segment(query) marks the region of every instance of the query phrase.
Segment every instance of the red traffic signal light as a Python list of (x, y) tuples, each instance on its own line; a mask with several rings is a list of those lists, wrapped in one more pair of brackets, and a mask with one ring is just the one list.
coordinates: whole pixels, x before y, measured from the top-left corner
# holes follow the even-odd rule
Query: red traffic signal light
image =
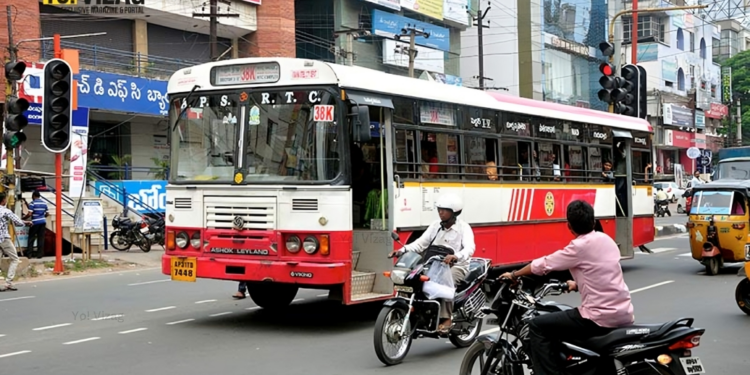
[(615, 73), (615, 69), (614, 66), (608, 63), (601, 63), (599, 67), (600, 72), (606, 76), (611, 76)]

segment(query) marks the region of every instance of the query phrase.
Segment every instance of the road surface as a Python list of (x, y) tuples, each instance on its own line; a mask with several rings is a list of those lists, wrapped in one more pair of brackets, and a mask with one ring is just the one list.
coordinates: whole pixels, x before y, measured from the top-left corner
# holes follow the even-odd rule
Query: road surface
[[(344, 307), (327, 301), (322, 291), (301, 291), (287, 313), (272, 315), (254, 306), (250, 299), (235, 301), (230, 297), (236, 290), (236, 283), (200, 280), (196, 284), (171, 282), (157, 270), (102, 275), (19, 285), (20, 291), (0, 293), (0, 367), (10, 374), (100, 375), (151, 374), (311, 374), (349, 375), (428, 374), (440, 375), (457, 374), (465, 349), (456, 349), (445, 340), (416, 340), (404, 364), (386, 368), (376, 359), (372, 342), (373, 324), (379, 308), (378, 304)], [(700, 357), (709, 374), (744, 374), (748, 370), (747, 348), (750, 320), (734, 303), (734, 289), (739, 280), (736, 265), (717, 276), (705, 276), (703, 267), (687, 255), (683, 235), (659, 240), (649, 246), (656, 254), (637, 253), (636, 258), (623, 262), (627, 282), (633, 294), (636, 320), (643, 323), (662, 322), (685, 316), (694, 317), (697, 325), (708, 329), (694, 355)], [(578, 294), (570, 294), (553, 299), (578, 305)]]

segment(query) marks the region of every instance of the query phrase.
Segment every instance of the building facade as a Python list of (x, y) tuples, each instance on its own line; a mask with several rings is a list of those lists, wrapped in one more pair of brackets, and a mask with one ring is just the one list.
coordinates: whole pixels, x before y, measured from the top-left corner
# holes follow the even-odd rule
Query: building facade
[(409, 61), (409, 32), (412, 28), (430, 34), (426, 37), (420, 32), (415, 39), (415, 48), (418, 52), (414, 62), (414, 77), (435, 80), (460, 86), (459, 72), (461, 48), (460, 34), (470, 26), (469, 8), (470, 0), (324, 0), (312, 2), (297, 0), (296, 24), (297, 28), (297, 57), (360, 66), (399, 75), (408, 75)]

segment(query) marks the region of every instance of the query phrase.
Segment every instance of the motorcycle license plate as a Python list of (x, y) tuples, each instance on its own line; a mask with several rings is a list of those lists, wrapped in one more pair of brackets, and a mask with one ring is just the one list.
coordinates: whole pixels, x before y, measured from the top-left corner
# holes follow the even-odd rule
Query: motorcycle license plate
[(413, 292), (413, 288), (412, 287), (404, 286), (396, 286), (394, 287), (395, 291), (400, 292), (412, 293)]
[(144, 227), (140, 229), (140, 232), (143, 233), (147, 233), (149, 232), (149, 228), (148, 227)]
[(706, 373), (701, 361), (698, 357), (687, 357), (685, 358), (680, 358), (680, 361), (684, 370), (685, 370), (686, 375), (698, 374), (702, 374)]

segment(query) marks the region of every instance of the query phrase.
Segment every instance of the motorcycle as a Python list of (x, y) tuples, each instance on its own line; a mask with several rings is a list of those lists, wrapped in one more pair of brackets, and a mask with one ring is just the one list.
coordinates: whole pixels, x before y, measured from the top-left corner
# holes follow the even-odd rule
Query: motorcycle
[(657, 209), (656, 211), (657, 217), (664, 217), (666, 213), (667, 214), (671, 217), (671, 213), (669, 209), (669, 204), (667, 200), (663, 200), (659, 201), (655, 201), (656, 207), (657, 205)]
[(745, 314), (750, 315), (750, 248), (746, 245), (746, 261), (743, 267), (739, 270), (738, 274), (742, 279), (735, 289), (735, 298), (739, 307)]
[(148, 239), (153, 243), (160, 244), (163, 248), (165, 241), (165, 222), (163, 217), (157, 218), (152, 218), (148, 216), (142, 216), (141, 228), (142, 228), (147, 227), (149, 232), (144, 232), (141, 230)]
[[(414, 339), (426, 337), (433, 338), (447, 337), (454, 346), (461, 348), (469, 347), (480, 333), (484, 316), (481, 310), (487, 299), (481, 288), (482, 283), (486, 277), (491, 264), (491, 260), (480, 258), (471, 258), (468, 275), (456, 286), (454, 302), (453, 325), (447, 335), (439, 332), (440, 314), (440, 302), (427, 298), (423, 288), (430, 278), (426, 275), (430, 268), (444, 261), (445, 257), (454, 253), (452, 249), (432, 245), (422, 255), (412, 252), (399, 252), (397, 261), (392, 271), (387, 271), (383, 274), (393, 282), (396, 296), (385, 302), (376, 320), (374, 334), (374, 346), (378, 359), (386, 365), (400, 364), (406, 356)], [(397, 235), (393, 232), (392, 239), (403, 246)]]
[(113, 218), (112, 225), (115, 230), (111, 233), (109, 240), (110, 244), (116, 249), (120, 251), (128, 251), (135, 243), (144, 252), (149, 252), (151, 248), (152, 242), (146, 237), (146, 233), (149, 233), (148, 224), (143, 221), (134, 222), (126, 216), (117, 216)]
[[(692, 350), (700, 345), (700, 339), (706, 329), (692, 327), (693, 318), (682, 318), (663, 324), (640, 324), (613, 329), (608, 334), (581, 341), (564, 341), (556, 354), (565, 365), (565, 375), (623, 374), (688, 375), (706, 373), (700, 358), (692, 356)], [(495, 295), (489, 307), (482, 311), (497, 318), (488, 319), (488, 324), (499, 324), (499, 333), (481, 336), (467, 351), (460, 368), (460, 375), (469, 375), (478, 359), (482, 374), (524, 375), (523, 364), (533, 371), (530, 358), (529, 321), (539, 315), (572, 309), (567, 305), (542, 301), (548, 295), (559, 295), (568, 290), (568, 285), (554, 280), (541, 284), (529, 278), (522, 278), (516, 286), (505, 280), (488, 280), (482, 286), (486, 293)]]

